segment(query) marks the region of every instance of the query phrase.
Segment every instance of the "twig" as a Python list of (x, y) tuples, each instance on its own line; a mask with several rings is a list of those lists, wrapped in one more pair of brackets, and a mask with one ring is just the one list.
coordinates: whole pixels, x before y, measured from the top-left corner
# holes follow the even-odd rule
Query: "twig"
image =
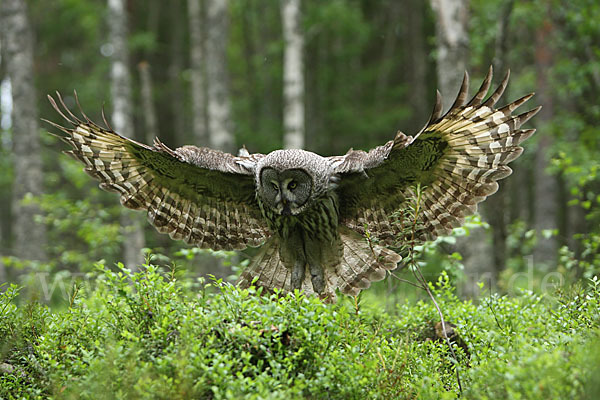
[(503, 331), (504, 331), (504, 329), (497, 318), (496, 313), (493, 306), (493, 300), (491, 290), (491, 281), (489, 287), (490, 294), (489, 299), (490, 297), (490, 301), (489, 306), (496, 323), (499, 328)]
[(412, 267), (413, 274), (419, 283), (421, 283), (422, 287), (428, 294), (436, 308), (441, 321), (443, 335), (449, 348), (455, 363), (455, 369), (457, 382), (460, 394), (462, 394), (462, 386), (460, 377), (458, 360), (454, 351), (447, 333), (445, 320), (444, 319), (443, 314), (420, 269), (418, 263), (416, 263), (414, 258), (415, 234), (420, 208), (422, 188), (419, 183), (416, 188), (416, 200), (414, 217), (411, 235), (411, 239), (409, 249), (409, 260), (408, 264), (412, 264), (413, 268)]
[[(457, 382), (459, 387), (459, 391), (462, 395), (462, 386), (460, 377), (458, 360), (455, 353), (446, 330), (446, 324), (444, 319), (443, 314), (435, 298), (423, 276), (420, 270), (420, 268), (415, 262), (413, 272), (416, 278), (422, 282), (423, 286), (427, 292), (436, 308), (441, 321), (442, 327), (442, 332), (455, 362), (455, 367)], [(415, 272), (416, 270), (419, 274), (419, 278)]]
[(406, 283), (420, 289), (424, 289), (422, 285), (416, 284), (408, 280), (401, 278), (394, 273), (392, 272), (389, 274), (399, 281), (402, 282)]

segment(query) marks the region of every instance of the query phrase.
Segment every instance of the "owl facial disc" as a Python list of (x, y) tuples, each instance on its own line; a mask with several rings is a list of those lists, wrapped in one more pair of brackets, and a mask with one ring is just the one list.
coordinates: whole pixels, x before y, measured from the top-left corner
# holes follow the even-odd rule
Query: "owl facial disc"
[(264, 168), (261, 174), (261, 180), (263, 203), (268, 206), (278, 214), (284, 216), (297, 215), (310, 197), (312, 189), (312, 181), (309, 175), (305, 172), (299, 169), (290, 169), (281, 171), (271, 168)]

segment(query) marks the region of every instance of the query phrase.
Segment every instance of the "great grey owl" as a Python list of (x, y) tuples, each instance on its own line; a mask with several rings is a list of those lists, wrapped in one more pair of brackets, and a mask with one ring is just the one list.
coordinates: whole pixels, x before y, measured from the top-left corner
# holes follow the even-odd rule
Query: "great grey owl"
[[(106, 128), (98, 126), (83, 114), (82, 120), (70, 112), (58, 94), (58, 104), (49, 96), (52, 106), (74, 127), (68, 128), (53, 124), (68, 135), (59, 137), (73, 148), (67, 153), (85, 164), (85, 171), (99, 181), (102, 189), (119, 193), (124, 207), (145, 211), (150, 222), (161, 232), (202, 248), (231, 250), (263, 245), (241, 277), (238, 284), (245, 288), (253, 284), (269, 289), (278, 288), (286, 292), (298, 289), (335, 302), (337, 289), (348, 295), (356, 295), (395, 268), (402, 259), (396, 250), (407, 240), (425, 241), (447, 233), (462, 223), (464, 217), (476, 211), (476, 205), (498, 189), (497, 181), (512, 173), (507, 164), (522, 153), (520, 143), (534, 133), (533, 129), (519, 129), (540, 107), (513, 117), (512, 112), (533, 96), (527, 95), (501, 108), (493, 107), (506, 88), (509, 74), (485, 102), (492, 78), (491, 68), (481, 87), (467, 105), (468, 77), (466, 73), (456, 101), (445, 115), (441, 117), (441, 97), (439, 93), (431, 118), (421, 131), (411, 136), (398, 131), (393, 140), (368, 152), (350, 149), (344, 156), (323, 157), (305, 150), (279, 150), (266, 154), (249, 154), (244, 148), (237, 156), (208, 148), (187, 146), (172, 150), (158, 140), (151, 147), (120, 136), (105, 122)], [(413, 231), (408, 239), (402, 218), (408, 211), (417, 184), (421, 186), (420, 205)]]

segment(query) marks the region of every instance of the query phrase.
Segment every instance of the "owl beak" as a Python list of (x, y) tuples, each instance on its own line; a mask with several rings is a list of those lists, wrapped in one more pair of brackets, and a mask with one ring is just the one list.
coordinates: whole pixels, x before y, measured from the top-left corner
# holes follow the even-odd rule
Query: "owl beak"
[(282, 203), (283, 207), (282, 211), (282, 215), (286, 216), (290, 216), (291, 214), (291, 210), (288, 202), (286, 198), (282, 199)]

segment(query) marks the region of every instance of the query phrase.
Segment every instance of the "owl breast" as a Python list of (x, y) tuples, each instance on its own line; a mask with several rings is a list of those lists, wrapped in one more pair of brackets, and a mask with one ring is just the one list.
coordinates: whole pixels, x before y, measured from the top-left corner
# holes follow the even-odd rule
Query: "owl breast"
[(276, 210), (264, 205), (259, 198), (260, 208), (270, 230), (277, 233), (281, 239), (285, 240), (292, 236), (296, 231), (300, 230), (308, 236), (320, 241), (325, 244), (334, 242), (338, 236), (338, 229), (339, 215), (337, 193), (330, 191), (320, 198), (314, 201), (312, 205), (301, 213), (297, 215), (285, 215), (279, 214)]

